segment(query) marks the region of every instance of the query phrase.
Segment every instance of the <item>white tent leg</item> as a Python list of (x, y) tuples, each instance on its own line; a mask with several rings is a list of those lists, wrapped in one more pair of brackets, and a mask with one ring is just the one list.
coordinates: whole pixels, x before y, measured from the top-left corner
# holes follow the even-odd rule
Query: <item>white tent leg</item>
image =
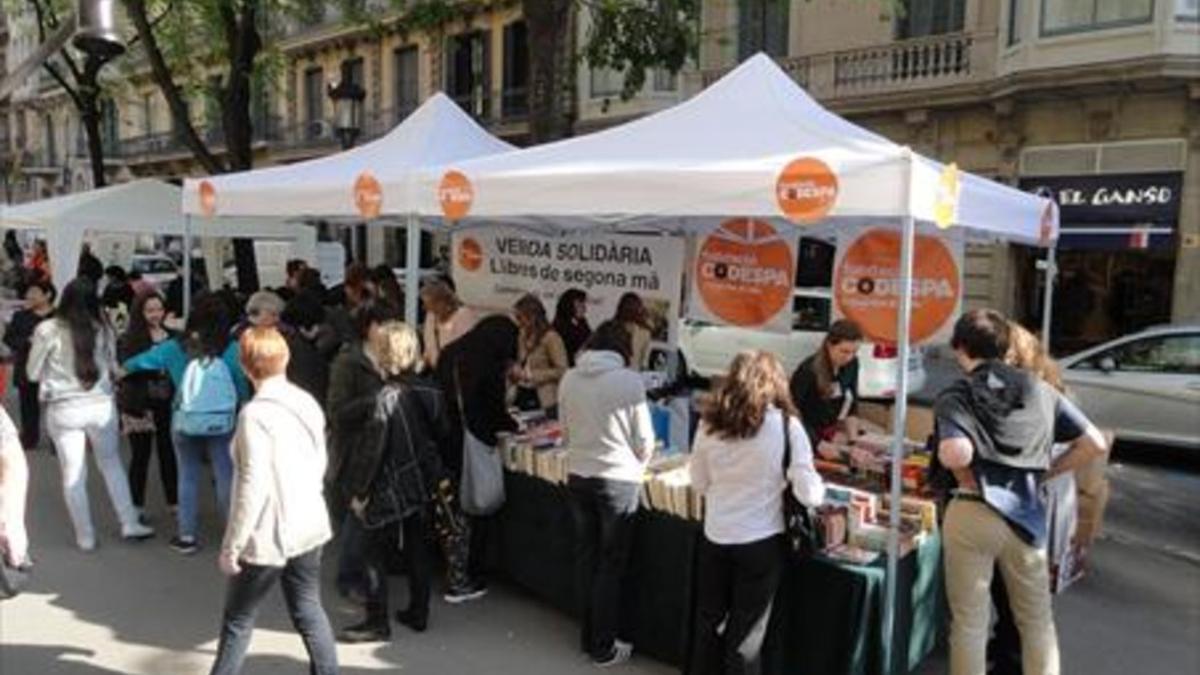
[(902, 466), (906, 428), (909, 381), (908, 366), (910, 351), (909, 325), (911, 320), (912, 298), (913, 254), (915, 234), (915, 223), (913, 217), (904, 217), (901, 237), (900, 282), (900, 303), (897, 321), (898, 350), (897, 383), (894, 406), (889, 523), (887, 547), (887, 569), (883, 629), (884, 639), (893, 643), (895, 622), (895, 608), (899, 555), (899, 537)]
[(1056, 245), (1052, 245), (1047, 251), (1044, 273), (1044, 291), (1041, 336), (1042, 347), (1048, 354), (1050, 350), (1050, 337), (1053, 303), (1053, 292), (1057, 277), (1057, 261), (1056, 257), (1057, 251)]
[(183, 314), (185, 319), (190, 313), (191, 305), (192, 253), (192, 219), (191, 215), (186, 215), (183, 242), (183, 277), (182, 284)]
[(419, 294), (420, 254), (421, 232), (417, 217), (413, 214), (409, 214), (406, 225), (406, 257), (405, 280), (405, 322), (417, 330)]

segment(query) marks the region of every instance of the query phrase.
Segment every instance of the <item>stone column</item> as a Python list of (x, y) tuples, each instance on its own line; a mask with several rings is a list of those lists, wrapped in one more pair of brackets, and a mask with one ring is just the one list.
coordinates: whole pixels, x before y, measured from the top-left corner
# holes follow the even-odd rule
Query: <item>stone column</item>
[(1189, 87), (1187, 138), (1188, 144), (1178, 227), (1179, 245), (1176, 262), (1173, 298), (1172, 321), (1178, 323), (1200, 321), (1200, 83), (1192, 83)]

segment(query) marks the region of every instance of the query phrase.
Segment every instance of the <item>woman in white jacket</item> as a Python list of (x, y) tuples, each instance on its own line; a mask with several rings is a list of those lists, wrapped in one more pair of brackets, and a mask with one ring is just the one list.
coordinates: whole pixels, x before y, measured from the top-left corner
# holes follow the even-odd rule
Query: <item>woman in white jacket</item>
[(610, 320), (597, 328), (573, 368), (564, 376), (559, 389), (559, 413), (567, 438), (568, 487), (576, 541), (576, 591), (582, 623), (581, 647), (597, 665), (608, 666), (628, 660), (633, 647), (617, 639), (620, 623), (621, 583), (633, 538), (633, 526), (646, 464), (653, 452), (655, 439), (641, 376), (629, 368), (632, 349), (630, 334), (621, 324)]
[(240, 414), (234, 438), (234, 471), (229, 519), (219, 557), (219, 568), (230, 577), (217, 656), (211, 671), (212, 675), (234, 675), (240, 671), (249, 644), (258, 607), (278, 580), (293, 624), (301, 636), (310, 657), (310, 672), (319, 675), (336, 675), (338, 668), (333, 632), (320, 600), (320, 563), (322, 546), (332, 537), (323, 491), (323, 477), (326, 469), (325, 422), (320, 405), (304, 390), (288, 381), (285, 374), (290, 355), (285, 338), (273, 327), (253, 327), (244, 332), (239, 344), (241, 365), (257, 392)]
[(141, 524), (130, 494), (127, 474), (119, 453), (118, 417), (113, 397), (112, 374), (115, 369), (115, 336), (101, 316), (98, 299), (91, 281), (81, 276), (64, 287), (55, 317), (40, 323), (34, 333), (27, 365), (29, 381), (39, 383), (39, 396), (44, 406), (46, 427), (58, 454), (64, 495), (74, 527), (77, 545), (84, 551), (94, 550), (96, 541), (87, 491), (86, 449), (90, 441), (93, 456), (102, 474), (112, 503), (121, 523), (122, 536), (127, 539), (144, 539), (153, 536), (154, 530)]
[[(690, 464), (692, 486), (705, 497), (704, 537), (699, 551), (695, 637), (691, 663), (695, 672), (733, 675), (760, 673), (760, 652), (784, 563), (783, 492), (790, 488), (801, 503), (812, 506), (822, 503), (825, 485), (814, 467), (811, 446), (790, 397), (787, 376), (775, 355), (755, 350), (737, 355), (724, 379), (705, 405)], [(790, 464), (784, 469), (785, 433), (791, 449)]]

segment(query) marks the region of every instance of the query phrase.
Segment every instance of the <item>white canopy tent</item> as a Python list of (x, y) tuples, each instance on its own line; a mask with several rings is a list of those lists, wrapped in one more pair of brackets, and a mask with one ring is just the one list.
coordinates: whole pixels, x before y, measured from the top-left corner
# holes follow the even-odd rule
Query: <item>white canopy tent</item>
[[(83, 241), (88, 233), (127, 233), (189, 237), (189, 219), (179, 209), (181, 191), (179, 187), (153, 179), (144, 179), (94, 190), (61, 196), (24, 204), (0, 207), (0, 226), (16, 229), (35, 229), (45, 231), (53, 278), (61, 285), (75, 276)], [(191, 224), (190, 233), (204, 237), (245, 237), (260, 239), (292, 241), (295, 256), (315, 261), (315, 231), (310, 227), (284, 222), (278, 218), (239, 218), (225, 221), (198, 221)]]
[[(408, 257), (410, 272), (406, 276), (406, 295), (416, 297), (417, 274), (412, 262), (418, 259), (419, 231), (415, 220), (408, 217), (415, 212), (415, 198), (411, 188), (415, 172), (431, 167), (512, 150), (513, 146), (490, 135), (445, 95), (439, 92), (430, 98), (393, 130), (378, 140), (334, 155), (289, 165), (185, 181), (182, 201), (184, 213), (222, 218), (232, 216), (269, 216), (362, 219), (394, 218), (408, 224)], [(409, 320), (415, 322), (416, 302), (408, 302)], [(380, 187), (385, 185), (403, 186), (390, 192)]]
[[(466, 226), (504, 221), (563, 230), (626, 228), (692, 231), (711, 225), (714, 218), (754, 217), (792, 223), (808, 234), (828, 234), (856, 221), (889, 222), (902, 229), (897, 327), (899, 354), (893, 445), (892, 501), (898, 504), (901, 482), (900, 471), (907, 406), (912, 290), (914, 236), (916, 228), (959, 227), (977, 238), (1046, 246), (1058, 237), (1058, 218), (1052, 202), (945, 166), (853, 124), (820, 107), (769, 58), (759, 54), (687, 102), (673, 108), (609, 130), (515, 152), (455, 163), (423, 172), (418, 192), (420, 213), (427, 217), (445, 216)], [(900, 509), (892, 509), (884, 635), (893, 631)], [(404, 194), (409, 185), (384, 183), (385, 194)]]

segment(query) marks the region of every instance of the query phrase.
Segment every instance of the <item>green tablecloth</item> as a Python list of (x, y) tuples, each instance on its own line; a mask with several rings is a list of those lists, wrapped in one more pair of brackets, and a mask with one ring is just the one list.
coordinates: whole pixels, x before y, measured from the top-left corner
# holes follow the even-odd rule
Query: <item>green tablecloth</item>
[[(782, 675), (835, 673), (899, 675), (913, 670), (934, 647), (942, 619), (940, 541), (934, 536), (901, 562), (895, 640), (883, 639), (882, 606), (886, 583), (883, 559), (870, 566), (853, 566), (816, 558), (789, 567), (777, 598), (764, 651), (764, 672)], [(700, 524), (653, 511), (641, 510), (625, 590), (625, 635), (640, 652), (683, 667), (689, 650), (696, 551), (702, 532)], [(495, 522), (494, 563), (500, 573), (539, 599), (573, 616), (573, 536), (565, 488), (520, 473), (506, 475), (507, 503)]]

